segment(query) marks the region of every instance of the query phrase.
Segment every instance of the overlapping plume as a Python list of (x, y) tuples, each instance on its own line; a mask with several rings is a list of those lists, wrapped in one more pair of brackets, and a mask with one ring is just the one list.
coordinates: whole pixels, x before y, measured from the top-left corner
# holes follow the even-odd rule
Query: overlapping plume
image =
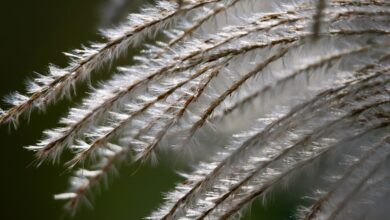
[[(114, 60), (133, 46), (141, 44), (148, 37), (155, 39), (156, 34), (162, 31), (165, 35), (162, 41), (144, 45), (144, 50), (134, 58), (137, 62), (133, 66), (119, 67), (113, 78), (95, 88), (80, 106), (71, 108), (67, 116), (61, 120), (63, 126), (45, 131), (45, 136), (40, 142), (27, 148), (36, 152), (39, 161), (58, 160), (64, 148), (73, 153), (73, 159), (66, 163), (69, 168), (76, 168), (69, 191), (56, 195), (55, 199), (68, 200), (67, 207), (73, 210), (77, 208), (82, 200), (88, 200), (88, 192), (96, 186), (118, 165), (126, 161), (142, 163), (150, 159), (154, 160), (159, 149), (165, 149), (171, 153), (193, 158), (196, 167), (190, 174), (182, 174), (186, 180), (166, 195), (166, 202), (147, 219), (229, 219), (237, 217), (254, 199), (263, 197), (276, 186), (284, 184), (293, 176), (313, 167), (319, 161), (328, 161), (328, 166), (314, 174), (326, 178), (321, 173), (334, 173), (332, 180), (320, 180), (307, 191), (316, 190), (311, 207), (300, 209), (299, 219), (368, 219), (375, 214), (361, 212), (362, 207), (373, 210), (379, 202), (385, 199), (380, 193), (389, 193), (388, 169), (390, 150), (389, 133), (390, 125), (390, 3), (381, 0), (277, 1), (233, 0), (184, 0), (180, 1), (157, 1), (156, 5), (144, 9), (138, 14), (131, 14), (127, 23), (117, 29), (104, 32), (107, 43), (101, 43), (66, 54), (72, 59), (68, 68), (50, 67), (49, 75), (41, 75), (30, 84), (27, 95), (15, 94), (8, 101), (14, 106), (0, 113), (0, 123), (17, 122), (20, 115), (36, 108), (42, 109), (71, 92), (77, 84), (92, 76), (96, 70)], [(335, 165), (331, 160), (345, 161)], [(368, 198), (370, 202), (359, 202)]]

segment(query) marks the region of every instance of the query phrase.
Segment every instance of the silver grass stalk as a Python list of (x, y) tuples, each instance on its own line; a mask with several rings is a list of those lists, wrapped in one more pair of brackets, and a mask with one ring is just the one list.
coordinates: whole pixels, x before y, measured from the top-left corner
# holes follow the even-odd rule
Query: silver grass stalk
[(109, 62), (111, 62), (126, 51), (128, 47), (135, 45), (142, 41), (147, 35), (157, 31), (162, 28), (166, 27), (169, 23), (174, 22), (176, 17), (182, 13), (197, 8), (214, 0), (206, 1), (196, 2), (183, 9), (178, 10), (175, 4), (168, 1), (162, 1), (155, 7), (145, 8), (141, 14), (131, 14), (129, 17), (130, 25), (124, 25), (117, 29), (106, 31), (103, 34), (108, 41), (105, 43), (95, 43), (90, 46), (75, 50), (70, 53), (65, 53), (71, 60), (69, 67), (62, 69), (52, 66), (49, 67), (49, 73), (46, 75), (40, 75), (28, 84), (28, 94), (31, 96), (25, 96), (18, 93), (11, 97), (9, 103), (15, 106), (2, 114), (0, 118), (0, 123), (5, 123), (13, 121), (16, 126), (19, 115), (23, 113), (29, 111), (33, 108), (45, 108), (50, 103), (60, 99), (56, 96), (62, 97), (69, 93), (78, 81), (85, 80), (95, 70)]
[[(253, 156), (253, 152), (252, 155), (250, 152), (248, 155), (247, 151), (249, 150), (245, 147), (247, 147), (247, 143), (248, 144), (254, 140), (250, 139), (244, 143), (238, 150), (234, 150), (233, 152), (235, 153), (230, 154), (229, 159), (240, 159), (244, 156), (237, 156), (238, 153), (247, 153), (247, 155), (248, 156)], [(224, 165), (230, 164), (233, 162), (226, 162), (224, 161), (219, 164), (218, 168), (213, 169), (209, 176), (207, 177), (206, 177), (208, 182), (211, 177), (212, 179), (213, 177), (212, 182), (216, 181), (214, 179), (217, 174), (216, 172), (220, 172), (220, 170), (224, 167), (220, 166), (223, 164)], [(269, 132), (270, 129), (274, 129), (274, 126), (277, 124), (269, 124), (270, 127), (260, 133), (264, 139), (264, 136), (262, 135), (270, 135), (266, 132)], [(230, 175), (232, 167), (229, 166), (229, 167), (224, 168), (229, 170), (228, 171), (227, 175)], [(205, 170), (203, 171), (200, 170), (199, 173), (203, 173), (207, 172)], [(286, 125), (280, 128), (282, 129), (286, 129), (285, 127)], [(243, 158), (243, 161), (248, 161), (247, 159)], [(202, 180), (203, 184), (207, 180)], [(200, 167), (200, 169), (205, 169), (202, 167)], [(299, 117), (302, 119), (302, 116)], [(322, 94), (320, 95), (324, 95), (326, 94)], [(307, 104), (303, 105), (306, 106)], [(295, 114), (295, 111), (291, 111), (294, 112)], [(290, 114), (289, 117), (291, 117)], [(279, 121), (278, 119), (277, 123)], [(196, 185), (199, 186), (199, 185), (200, 184)], [(188, 195), (189, 194), (185, 195), (188, 196)], [(307, 114), (309, 113), (304, 113)], [(194, 178), (196, 177), (195, 175)], [(198, 203), (201, 204), (203, 203)], [(244, 150), (245, 148), (245, 152)]]
[[(44, 109), (50, 104), (70, 95), (79, 83), (86, 81), (99, 69), (111, 63), (131, 48), (139, 45), (143, 48), (139, 55), (132, 57), (137, 62), (130, 66), (118, 67), (112, 78), (92, 88), (90, 93), (79, 106), (70, 108), (68, 115), (60, 120), (61, 127), (46, 130), (41, 141), (26, 148), (35, 152), (39, 164), (47, 160), (59, 161), (63, 150), (68, 150), (73, 158), (64, 164), (73, 172), (69, 191), (55, 195), (55, 199), (68, 201), (66, 206), (72, 213), (84, 202), (89, 203), (89, 192), (99, 185), (117, 166), (126, 162), (143, 164), (150, 160), (155, 161), (160, 149), (178, 155), (192, 167), (192, 172), (182, 174), (185, 181), (176, 185), (176, 189), (166, 194), (166, 202), (146, 219), (238, 219), (243, 211), (257, 198), (266, 198), (267, 194), (281, 185), (290, 185), (294, 176), (312, 169), (320, 161), (326, 161), (327, 167), (315, 172), (319, 180), (308, 191), (316, 190), (310, 208), (301, 208), (297, 215), (301, 219), (368, 219), (374, 215), (379, 203), (387, 199), (380, 194), (390, 194), (388, 163), (389, 165), (390, 97), (390, 4), (383, 0), (305, 0), (283, 1), (229, 0), (161, 0), (135, 14), (130, 14), (127, 21), (118, 28), (102, 32), (107, 42), (93, 44), (65, 55), (72, 59), (68, 67), (60, 68), (50, 65), (48, 74), (40, 75), (29, 84), (26, 95), (15, 93), (7, 99), (11, 106), (8, 110), (0, 110), (0, 124), (12, 123), (16, 126), (21, 115), (36, 109)], [(333, 173), (333, 179), (325, 178), (325, 173)], [(150, 38), (153, 43), (144, 43)], [(364, 208), (370, 212), (358, 211)]]

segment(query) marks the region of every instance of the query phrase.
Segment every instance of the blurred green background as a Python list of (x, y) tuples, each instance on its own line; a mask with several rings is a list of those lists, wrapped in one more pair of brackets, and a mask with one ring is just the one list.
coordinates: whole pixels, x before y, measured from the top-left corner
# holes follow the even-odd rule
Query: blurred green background
[[(51, 0), (25, 1), (3, 0), (0, 9), (0, 18), (2, 22), (0, 38), (1, 47), (0, 60), (0, 96), (3, 97), (13, 91), (24, 91), (25, 80), (32, 76), (34, 72), (45, 72), (48, 62), (64, 67), (67, 61), (62, 52), (77, 48), (83, 43), (100, 40), (97, 29), (117, 24), (125, 17), (128, 12), (137, 10), (142, 0), (95, 0), (91, 1), (69, 0), (65, 1)], [(80, 101), (79, 97), (73, 101), (65, 100), (55, 105), (50, 107), (47, 114), (33, 113), (29, 123), (22, 119), (19, 130), (9, 129), (5, 126), (0, 127), (1, 153), (0, 165), (1, 169), (0, 220), (44, 220), (71, 219), (63, 208), (63, 202), (53, 200), (53, 194), (67, 190), (69, 173), (60, 165), (45, 164), (38, 168), (29, 165), (34, 160), (34, 155), (22, 147), (33, 144), (40, 138), (44, 129), (55, 127), (59, 118), (67, 113), (66, 106), (73, 105)], [(134, 173), (135, 167), (125, 166), (120, 170), (121, 175), (110, 178), (108, 187), (102, 186), (98, 192), (93, 193), (93, 209), (82, 207), (72, 219), (79, 220), (104, 220), (141, 219), (147, 215), (162, 202), (162, 193), (172, 189), (174, 185), (179, 179), (173, 171), (181, 169), (162, 158), (157, 166), (146, 166)], [(266, 208), (261, 206), (261, 202), (256, 202), (244, 219), (292, 219), (296, 201), (298, 197), (293, 193), (285, 193), (281, 192), (273, 195)], [(106, 69), (96, 74), (95, 80), (108, 79), (110, 71)], [(120, 60), (118, 64), (131, 64), (131, 50), (128, 55)], [(82, 95), (87, 89), (81, 88), (78, 93)]]

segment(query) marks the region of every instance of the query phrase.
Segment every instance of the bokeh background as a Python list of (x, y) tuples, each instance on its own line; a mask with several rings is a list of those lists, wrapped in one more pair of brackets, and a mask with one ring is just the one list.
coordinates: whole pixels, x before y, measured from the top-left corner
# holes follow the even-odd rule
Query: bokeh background
[[(56, 220), (63, 219), (86, 220), (136, 220), (145, 217), (162, 202), (163, 193), (174, 187), (174, 183), (181, 179), (174, 172), (183, 168), (177, 164), (171, 163), (173, 155), (167, 159), (162, 156), (157, 166), (143, 166), (140, 170), (130, 165), (119, 168), (120, 176), (110, 176), (107, 186), (101, 186), (93, 195), (91, 208), (84, 206), (71, 218), (63, 208), (63, 202), (53, 200), (53, 194), (65, 191), (68, 186), (68, 180), (70, 173), (61, 165), (44, 164), (38, 168), (30, 164), (34, 158), (33, 153), (22, 148), (35, 143), (41, 137), (43, 129), (57, 126), (58, 119), (66, 114), (67, 106), (76, 105), (88, 88), (80, 87), (77, 98), (71, 101), (64, 100), (49, 108), (47, 114), (33, 113), (30, 122), (22, 120), (18, 130), (10, 129), (6, 126), (0, 127), (1, 158), (0, 163), (0, 220)], [(79, 47), (84, 43), (101, 40), (98, 34), (98, 29), (113, 26), (125, 18), (127, 13), (138, 10), (145, 1), (139, 0), (69, 0), (65, 1), (55, 0), (22, 1), (8, 0), (2, 0), (0, 4), (0, 19), (2, 24), (0, 28), (0, 98), (15, 90), (24, 91), (24, 82), (36, 72), (45, 73), (48, 64), (53, 63), (62, 67), (66, 66), (67, 59), (62, 53)], [(266, 205), (261, 202), (255, 202), (250, 211), (246, 214), (245, 219), (294, 219), (293, 214), (296, 208), (296, 202), (299, 198), (295, 192), (300, 190), (300, 184), (295, 184), (297, 189), (282, 190), (271, 195)], [(94, 81), (107, 79), (113, 71), (107, 68), (95, 74)], [(135, 48), (117, 62), (118, 65), (131, 64), (131, 55), (137, 52)]]

